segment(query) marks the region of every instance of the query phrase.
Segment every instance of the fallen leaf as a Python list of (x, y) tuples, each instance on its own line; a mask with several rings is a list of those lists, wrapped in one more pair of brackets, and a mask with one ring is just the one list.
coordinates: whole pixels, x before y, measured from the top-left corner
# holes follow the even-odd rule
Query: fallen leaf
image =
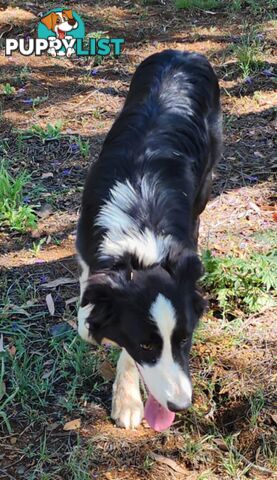
[(149, 456), (153, 459), (159, 463), (160, 463), (164, 464), (168, 466), (173, 470), (178, 473), (184, 473), (188, 474), (189, 472), (187, 469), (179, 465), (173, 460), (164, 456), (156, 454), (153, 452), (151, 452)]
[(99, 367), (99, 372), (103, 378), (104, 380), (109, 381), (113, 380), (115, 377), (115, 370), (113, 366), (111, 365), (109, 361), (105, 360), (104, 360)]
[(11, 445), (15, 445), (17, 442), (17, 438), (15, 437), (11, 437), (10, 440)]
[(50, 314), (53, 315), (54, 315), (55, 311), (55, 307), (53, 299), (51, 294), (48, 294), (46, 297), (46, 303)]
[(77, 283), (77, 281), (78, 280), (67, 277), (61, 277), (57, 279), (43, 284), (42, 283), (41, 287), (46, 288), (56, 288), (57, 286), (70, 284)]
[(48, 204), (43, 204), (40, 209), (37, 211), (37, 215), (42, 219), (44, 219), (48, 217), (53, 213), (53, 209), (52, 205)]
[(260, 214), (260, 209), (255, 203), (251, 202), (249, 202), (249, 207), (257, 213)]
[(277, 425), (277, 413), (275, 414), (271, 414), (271, 417), (274, 423)]
[(42, 179), (46, 179), (51, 178), (54, 176), (52, 172), (46, 172), (48, 173), (43, 173), (41, 177)]
[(74, 296), (76, 297), (73, 297), (65, 301), (65, 304), (68, 305), (72, 303), (76, 303), (74, 302), (78, 301), (79, 297), (78, 296)]
[(63, 427), (63, 430), (68, 431), (72, 430), (76, 430), (76, 429), (80, 428), (81, 424), (81, 420), (82, 419), (78, 418), (65, 423)]
[(277, 212), (273, 213), (273, 219), (276, 223), (277, 221)]
[(4, 352), (5, 351), (4, 349), (3, 334), (1, 334), (0, 337), (0, 353)]
[(12, 357), (13, 356), (16, 354), (16, 348), (13, 344), (12, 346), (8, 348), (9, 353)]

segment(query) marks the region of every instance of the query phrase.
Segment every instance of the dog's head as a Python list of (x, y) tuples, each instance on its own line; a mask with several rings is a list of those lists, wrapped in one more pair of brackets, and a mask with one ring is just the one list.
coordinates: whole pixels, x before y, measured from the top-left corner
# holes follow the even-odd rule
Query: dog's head
[(56, 33), (57, 38), (61, 39), (65, 38), (66, 34), (72, 30), (78, 28), (78, 22), (74, 19), (73, 13), (71, 9), (67, 10), (63, 10), (60, 12), (53, 12), (42, 18), (41, 21), (48, 29)]
[(124, 348), (134, 360), (148, 389), (152, 395), (163, 407), (173, 411), (182, 410), (190, 405), (192, 393), (188, 361), (193, 331), (204, 309), (205, 303), (196, 288), (196, 283), (202, 272), (201, 262), (195, 254), (191, 253), (183, 256), (170, 271), (160, 266), (145, 270), (131, 270), (127, 267), (114, 271), (109, 271), (95, 274), (90, 278), (83, 294), (78, 315), (80, 335), (86, 340), (91, 341), (95, 339), (98, 344), (108, 342), (115, 343)]

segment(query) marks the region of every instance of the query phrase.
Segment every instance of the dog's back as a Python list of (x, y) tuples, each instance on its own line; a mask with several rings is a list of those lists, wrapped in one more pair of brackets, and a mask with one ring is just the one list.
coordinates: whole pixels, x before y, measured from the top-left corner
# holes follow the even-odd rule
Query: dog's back
[[(167, 50), (161, 53), (150, 56), (138, 68), (133, 77), (124, 107), (108, 134), (98, 161), (91, 168), (84, 191), (81, 217), (79, 223), (77, 247), (84, 261), (93, 268), (97, 268), (104, 260), (110, 264), (127, 253), (137, 256), (138, 247), (132, 247), (131, 242), (123, 242), (121, 237), (131, 229), (151, 235), (157, 239), (162, 237), (178, 244), (183, 248), (196, 248), (198, 216), (204, 208), (208, 198), (211, 180), (211, 170), (221, 154), (221, 120), (218, 81), (206, 57), (193, 53)], [(153, 260), (143, 260), (142, 252), (137, 260), (144, 265)], [(164, 253), (168, 255), (168, 247), (163, 247)], [(128, 218), (133, 220), (128, 226)], [(155, 263), (163, 259), (157, 257)]]

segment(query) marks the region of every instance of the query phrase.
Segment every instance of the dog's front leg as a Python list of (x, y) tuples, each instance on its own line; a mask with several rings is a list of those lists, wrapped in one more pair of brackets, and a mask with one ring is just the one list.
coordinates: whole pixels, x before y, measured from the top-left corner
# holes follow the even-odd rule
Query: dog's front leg
[(123, 348), (117, 366), (117, 372), (115, 381), (113, 385), (112, 412), (111, 416), (115, 421), (118, 426), (128, 429), (135, 428), (140, 424), (143, 417), (143, 403), (141, 398), (139, 382), (139, 374), (134, 361), (127, 352)]

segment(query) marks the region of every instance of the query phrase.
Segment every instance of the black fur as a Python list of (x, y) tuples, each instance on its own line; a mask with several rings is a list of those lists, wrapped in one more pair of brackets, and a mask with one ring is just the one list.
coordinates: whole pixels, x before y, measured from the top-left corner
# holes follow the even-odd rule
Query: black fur
[[(221, 153), (221, 120), (218, 81), (207, 59), (195, 53), (167, 50), (151, 56), (139, 66), (133, 77), (128, 95), (123, 109), (107, 136), (99, 158), (91, 167), (84, 190), (81, 214), (78, 227), (77, 248), (81, 258), (90, 266), (91, 282), (82, 299), (82, 306), (92, 302), (95, 306), (88, 320), (91, 333), (99, 343), (104, 336), (125, 347), (137, 362), (154, 362), (158, 357), (162, 347), (160, 338), (149, 316), (149, 308), (159, 292), (163, 293), (173, 304), (178, 316), (178, 327), (174, 334), (175, 354), (180, 362), (181, 349), (189, 351), (191, 335), (199, 317), (203, 313), (204, 303), (196, 289), (196, 283), (202, 272), (201, 264), (196, 254), (198, 233), (199, 216), (205, 207), (209, 196), (212, 170)], [(134, 255), (124, 252), (119, 256), (99, 256), (99, 247), (106, 232), (105, 228), (96, 225), (95, 220), (102, 206), (109, 198), (111, 189), (117, 181), (124, 183), (127, 179), (136, 190), (139, 200), (126, 208), (126, 212), (134, 219), (139, 230), (149, 229), (156, 235), (172, 235), (172, 246), (166, 258), (157, 264), (144, 267)], [(156, 350), (153, 355), (140, 350), (139, 344), (154, 342)], [(141, 189), (142, 178), (146, 178), (151, 193), (146, 199), (142, 198)], [(185, 347), (181, 341), (184, 337), (188, 339)]]

